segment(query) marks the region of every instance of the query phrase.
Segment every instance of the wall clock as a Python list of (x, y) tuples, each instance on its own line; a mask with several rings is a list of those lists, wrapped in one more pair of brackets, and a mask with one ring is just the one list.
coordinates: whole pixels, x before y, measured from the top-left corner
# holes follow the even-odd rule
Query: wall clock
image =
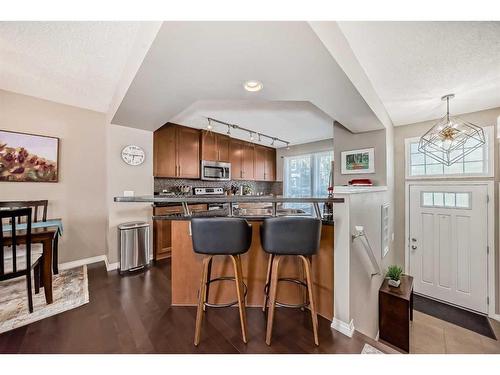
[(128, 145), (122, 149), (121, 156), (123, 161), (127, 164), (132, 166), (136, 166), (140, 165), (144, 162), (145, 158), (145, 154), (144, 150), (140, 147), (135, 145)]

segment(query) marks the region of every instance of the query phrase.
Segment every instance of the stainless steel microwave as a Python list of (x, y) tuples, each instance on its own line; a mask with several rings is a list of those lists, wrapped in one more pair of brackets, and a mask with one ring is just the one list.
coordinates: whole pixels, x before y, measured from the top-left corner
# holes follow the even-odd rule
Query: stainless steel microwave
[(229, 163), (203, 160), (201, 163), (201, 180), (222, 181), (227, 181), (231, 179), (231, 164)]

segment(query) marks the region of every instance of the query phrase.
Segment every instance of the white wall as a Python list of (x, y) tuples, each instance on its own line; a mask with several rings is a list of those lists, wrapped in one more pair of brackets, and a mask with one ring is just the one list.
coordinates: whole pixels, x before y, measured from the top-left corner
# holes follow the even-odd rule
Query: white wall
[[(153, 132), (110, 124), (108, 128), (107, 155), (107, 203), (109, 214), (107, 235), (108, 253), (108, 259), (110, 263), (118, 262), (117, 231), (117, 225), (129, 221), (146, 221), (151, 223), (152, 209), (151, 203), (115, 203), (112, 199), (116, 196), (122, 196), (125, 190), (132, 190), (137, 195), (153, 195)], [(144, 148), (146, 156), (144, 163), (139, 166), (132, 166), (125, 164), (121, 158), (121, 151), (125, 146), (133, 144)], [(151, 227), (151, 240), (152, 238), (152, 225)]]
[(105, 254), (106, 250), (106, 228), (107, 214), (106, 191), (106, 129), (105, 114), (0, 90), (0, 129), (52, 136), (60, 138), (59, 170), (59, 183), (9, 182), (0, 182), (0, 200), (24, 200), (49, 199), (48, 216), (52, 218), (63, 218), (64, 232), (59, 243), (59, 262), (65, 262)]
[[(357, 178), (368, 178), (372, 180), (375, 185), (386, 186), (387, 182), (386, 176), (387, 168), (386, 130), (384, 129), (360, 133), (353, 133), (335, 121), (334, 134), (334, 185), (347, 185), (350, 180)], [(375, 168), (375, 173), (365, 174), (349, 174), (345, 175), (341, 174), (341, 152), (366, 148), (374, 148)]]

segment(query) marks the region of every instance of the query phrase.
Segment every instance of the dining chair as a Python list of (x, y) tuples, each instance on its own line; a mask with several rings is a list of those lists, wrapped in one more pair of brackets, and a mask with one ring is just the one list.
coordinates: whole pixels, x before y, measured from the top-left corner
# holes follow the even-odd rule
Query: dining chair
[[(34, 270), (35, 294), (39, 293), (40, 283), (41, 277), (40, 268), (43, 249), (39, 246), (32, 246), (31, 239), (32, 213), (32, 208), (19, 208), (21, 209), (0, 210), (0, 226), (2, 229), (0, 232), (0, 281), (3, 281), (24, 276), (26, 277), (29, 313), (33, 313), (33, 306), (31, 276), (32, 269)], [(16, 225), (20, 222), (26, 222), (26, 239), (24, 244), (19, 244), (17, 240), (16, 231)], [(7, 233), (11, 231), (11, 244), (7, 246), (6, 237), (3, 232)], [(4, 224), (11, 226), (7, 230), (3, 230)]]
[[(32, 222), (46, 221), (47, 219), (48, 204), (48, 200), (32, 200), (30, 201), (0, 201), (0, 209), (3, 208), (15, 209), (16, 208), (25, 208), (29, 207), (33, 208), (32, 213)], [(21, 223), (22, 219), (18, 218), (18, 223)]]
[[(5, 209), (22, 208), (29, 207), (33, 208), (32, 222), (48, 221), (47, 220), (48, 204), (48, 200), (33, 200), (29, 201), (0, 201), (0, 210)], [(55, 236), (53, 244), (53, 251), (52, 255), (53, 263), (53, 273), (58, 275), (58, 236)]]

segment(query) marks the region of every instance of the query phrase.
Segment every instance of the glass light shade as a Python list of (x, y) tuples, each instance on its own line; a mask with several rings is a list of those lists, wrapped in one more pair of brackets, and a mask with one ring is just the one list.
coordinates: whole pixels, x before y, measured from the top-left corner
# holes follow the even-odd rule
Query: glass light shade
[(449, 166), (453, 164), (478, 148), (485, 144), (485, 136), (482, 128), (469, 122), (463, 120), (458, 117), (450, 117), (447, 115), (442, 118), (426, 133), (420, 138), (418, 150), (431, 158)]

